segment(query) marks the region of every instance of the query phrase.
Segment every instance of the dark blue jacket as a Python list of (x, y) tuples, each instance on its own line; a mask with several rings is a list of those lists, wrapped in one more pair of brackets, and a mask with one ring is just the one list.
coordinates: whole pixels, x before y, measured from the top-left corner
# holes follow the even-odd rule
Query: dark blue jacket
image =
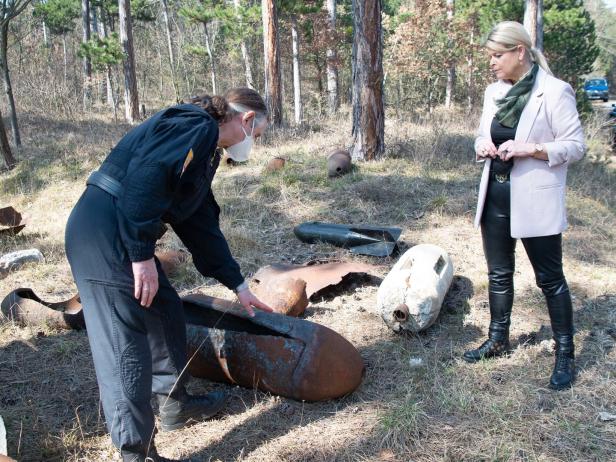
[(155, 243), (162, 236), (163, 222), (169, 223), (192, 255), (195, 266), (204, 276), (213, 277), (233, 290), (244, 281), (239, 266), (231, 255), (228, 245), (219, 227), (219, 208), (211, 190), (211, 184), (221, 157), (217, 150), (218, 124), (208, 113), (194, 105), (186, 104), (171, 107), (156, 114), (126, 134), (112, 150), (99, 170), (120, 181), (124, 189), (123, 193), (116, 202), (120, 236), (131, 261), (143, 261), (154, 257)]

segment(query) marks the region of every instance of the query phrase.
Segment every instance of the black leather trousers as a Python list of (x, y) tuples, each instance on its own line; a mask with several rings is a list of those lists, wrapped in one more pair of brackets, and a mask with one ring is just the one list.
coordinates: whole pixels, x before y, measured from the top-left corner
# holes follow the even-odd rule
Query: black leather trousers
[[(491, 178), (489, 185), (481, 223), (483, 246), (488, 268), (489, 288), (489, 301), (491, 318), (489, 338), (499, 341), (507, 341), (508, 337), (514, 290), (513, 278), (515, 267), (515, 253), (516, 239), (512, 238), (510, 233), (510, 184), (508, 180), (501, 183)], [(533, 268), (537, 285), (545, 295), (552, 326), (553, 334), (558, 350), (573, 356), (573, 327), (571, 298), (562, 267), (562, 234), (529, 238), (522, 238), (523, 245)]]

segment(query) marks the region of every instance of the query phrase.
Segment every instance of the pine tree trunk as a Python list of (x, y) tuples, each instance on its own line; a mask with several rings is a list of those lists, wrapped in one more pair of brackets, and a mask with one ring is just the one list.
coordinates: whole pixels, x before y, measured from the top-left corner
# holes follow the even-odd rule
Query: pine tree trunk
[(262, 10), (264, 45), (265, 94), (266, 102), (270, 116), (271, 122), (274, 127), (280, 127), (283, 122), (282, 99), (282, 89), (278, 43), (278, 31), (277, 8), (274, 0), (262, 0)]
[(139, 101), (138, 96), (133, 44), (132, 21), (130, 7), (130, 0), (119, 0), (120, 39), (123, 49), (123, 64), (125, 87), (124, 95), (125, 99), (125, 117), (128, 122), (132, 123), (139, 119)]
[(543, 0), (525, 0), (524, 26), (530, 36), (532, 46), (541, 50), (543, 49)]
[(5, 91), (10, 112), (10, 116), (11, 128), (14, 142), (16, 146), (21, 146), (21, 142), (16, 110), (9, 69), (7, 55), (9, 21), (4, 21), (0, 27), (0, 66), (2, 69), (2, 74)]
[(337, 55), (334, 40), (335, 42), (336, 20), (336, 0), (327, 0), (329, 39), (329, 46), (326, 53), (327, 61), (327, 76), (328, 98), (328, 109), (330, 114), (334, 113), (338, 110), (340, 101), (339, 97), (338, 82)]
[(65, 86), (67, 85), (68, 77), (68, 58), (67, 53), (66, 38), (66, 34), (62, 34), (63, 56), (63, 63), (64, 77), (63, 81)]
[[(242, 57), (244, 64), (245, 72), (246, 84), (248, 88), (254, 89), (254, 82), (252, 74), (252, 65), (246, 42), (243, 37), (240, 41), (240, 45)], [(239, 10), (241, 7), (241, 0), (234, 0), (234, 5), (237, 15), (239, 21), (240, 19)]]
[(3, 120), (1, 112), (0, 115), (0, 151), (2, 154), (5, 166), (7, 169), (11, 169), (15, 166), (16, 162), (11, 150)]
[(43, 19), (42, 23), (43, 39), (44, 47), (48, 47), (49, 45), (49, 43), (47, 31), (47, 27), (45, 22)]
[[(92, 68), (90, 59), (87, 57), (83, 57), (83, 106), (84, 110), (87, 110), (90, 104), (91, 96), (91, 88)], [(90, 40), (90, 7), (89, 0), (81, 0), (82, 10), (82, 44)]]
[(302, 120), (303, 112), (301, 97), (301, 75), (300, 70), (299, 47), (299, 38), (297, 24), (297, 18), (293, 15), (291, 24), (292, 40), (293, 66), (294, 99), (295, 124), (300, 125)]
[(217, 78), (216, 67), (212, 49), (211, 44), (210, 38), (207, 26), (207, 22), (203, 24), (204, 32), (206, 49), (210, 62), (210, 68), (212, 88), (212, 95), (217, 95)]
[[(453, 57), (449, 57), (449, 60), (447, 72), (446, 95), (445, 100), (445, 107), (450, 108), (452, 104), (456, 73), (455, 60)], [(447, 14), (448, 36), (448, 46), (450, 54), (453, 49), (454, 49), (452, 25), (455, 5), (454, 0), (447, 0)]]
[(161, 0), (162, 5), (163, 19), (163, 23), (165, 28), (169, 58), (170, 67), (173, 87), (176, 101), (179, 101), (179, 93), (176, 75), (175, 53), (174, 52), (171, 35), (171, 28), (169, 20), (168, 0)]
[(468, 76), (467, 108), (469, 112), (472, 110), (474, 103), (474, 55), (475, 39), (476, 19), (478, 19), (474, 16), (470, 18), (471, 25), (470, 29), (469, 46), (470, 51), (467, 58)]
[[(106, 86), (106, 104), (114, 109), (114, 118), (117, 110), (116, 97), (114, 94), (114, 90), (112, 80), (112, 73), (111, 66), (108, 66), (105, 74)], [(107, 38), (109, 34), (108, 33), (108, 26), (107, 21), (108, 17), (103, 14), (102, 8), (100, 8), (99, 35), (103, 38)]]
[(354, 26), (352, 59), (353, 71), (353, 121), (351, 155), (354, 160), (372, 160), (380, 158), (384, 151), (384, 126), (382, 44), (381, 0), (353, 0), (353, 20)]

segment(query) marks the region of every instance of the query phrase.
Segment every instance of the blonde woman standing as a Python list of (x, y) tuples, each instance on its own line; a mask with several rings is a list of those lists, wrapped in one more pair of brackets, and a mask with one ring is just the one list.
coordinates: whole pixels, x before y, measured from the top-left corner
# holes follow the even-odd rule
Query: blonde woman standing
[(572, 308), (571, 298), (562, 265), (562, 232), (566, 228), (565, 191), (568, 164), (583, 158), (585, 151), (584, 138), (577, 111), (574, 92), (568, 84), (552, 76), (545, 58), (539, 50), (532, 48), (529, 35), (520, 23), (508, 21), (497, 24), (490, 33), (486, 45), (490, 60), (490, 67), (498, 81), (488, 86), (485, 92), (483, 110), (475, 148), (477, 160), (485, 162), (480, 186), (475, 225), (481, 227), (484, 250), (488, 268), (490, 320), (488, 339), (476, 349), (465, 351), (463, 358), (469, 362), (501, 356), (509, 352), (509, 331), (514, 289), (513, 283), (516, 238), (520, 238), (534, 270), (536, 282), (545, 295), (556, 345), (555, 364), (549, 385), (554, 389), (562, 389), (570, 386), (575, 377)]

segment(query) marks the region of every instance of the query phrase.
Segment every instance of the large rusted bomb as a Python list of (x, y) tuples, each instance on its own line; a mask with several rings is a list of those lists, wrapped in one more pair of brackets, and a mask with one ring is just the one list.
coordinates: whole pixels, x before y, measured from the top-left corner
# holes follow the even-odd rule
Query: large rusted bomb
[(329, 154), (327, 158), (328, 172), (328, 176), (331, 178), (341, 176), (350, 172), (352, 167), (351, 155), (347, 150), (337, 149)]
[(21, 288), (15, 290), (7, 295), (1, 303), (1, 310), (4, 317), (21, 325), (46, 325), (58, 329), (84, 329), (85, 325), (80, 298), (76, 295), (67, 301), (55, 303), (46, 302), (42, 300), (29, 288)]
[(364, 368), (363, 360), (354, 346), (340, 335), (324, 326), (306, 320), (259, 311), (250, 319), (236, 303), (201, 295), (190, 295), (183, 298), (187, 324), (187, 341), (190, 361), (188, 368), (191, 375), (217, 381), (227, 382), (299, 400), (318, 401), (336, 398), (351, 393), (361, 384)]

